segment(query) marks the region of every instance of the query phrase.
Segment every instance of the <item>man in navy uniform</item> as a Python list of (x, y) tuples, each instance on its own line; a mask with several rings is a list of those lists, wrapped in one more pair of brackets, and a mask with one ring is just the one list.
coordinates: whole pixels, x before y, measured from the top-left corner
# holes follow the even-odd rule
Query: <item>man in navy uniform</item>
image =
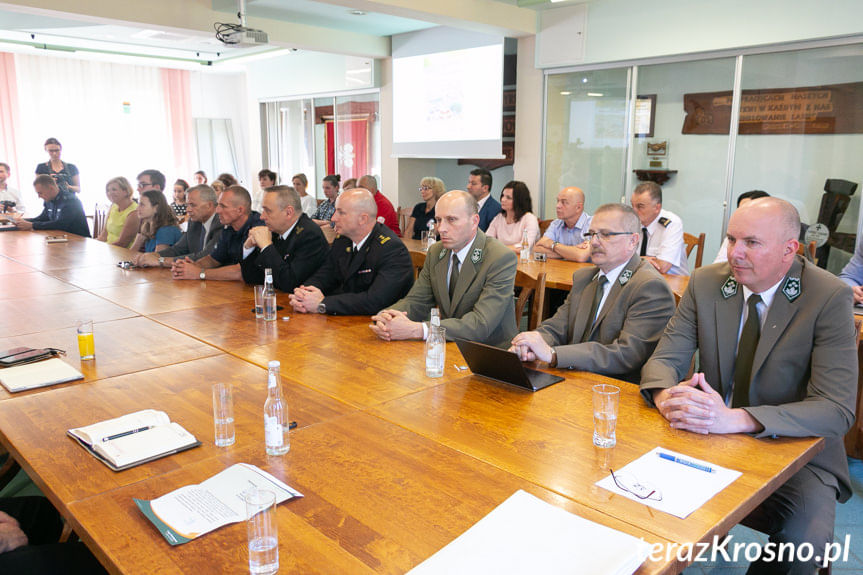
[(16, 227), (21, 230), (56, 230), (87, 237), (91, 236), (84, 212), (83, 205), (74, 193), (61, 191), (52, 176), (43, 174), (36, 177), (33, 184), (37, 194), (44, 202), (43, 212), (35, 218), (24, 218), (16, 220)]
[(274, 287), (284, 291), (292, 291), (303, 283), (323, 264), (329, 248), (325, 237), (319, 226), (303, 213), (299, 196), (292, 186), (274, 186), (266, 189), (262, 205), (262, 218), (266, 226), (253, 227), (244, 245), (241, 267), (243, 280), (250, 284), (263, 284), (266, 267), (272, 269)]
[(408, 250), (399, 238), (385, 225), (376, 221), (377, 207), (371, 192), (361, 188), (346, 191), (337, 198), (332, 219), (338, 234), (323, 266), (304, 284), (294, 290), (289, 300), (296, 312), (341, 315), (370, 315), (394, 303), (408, 293), (413, 283), (413, 264)]

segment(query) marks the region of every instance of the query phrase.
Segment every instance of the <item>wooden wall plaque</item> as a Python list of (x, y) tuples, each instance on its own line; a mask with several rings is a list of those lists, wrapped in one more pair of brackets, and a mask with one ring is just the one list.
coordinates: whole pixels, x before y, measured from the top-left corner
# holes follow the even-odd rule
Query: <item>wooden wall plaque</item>
[[(863, 133), (863, 82), (792, 88), (752, 90), (743, 90), (738, 133), (742, 135), (792, 134), (850, 134)], [(729, 134), (732, 95), (731, 91), (684, 94), (685, 115), (682, 134)]]

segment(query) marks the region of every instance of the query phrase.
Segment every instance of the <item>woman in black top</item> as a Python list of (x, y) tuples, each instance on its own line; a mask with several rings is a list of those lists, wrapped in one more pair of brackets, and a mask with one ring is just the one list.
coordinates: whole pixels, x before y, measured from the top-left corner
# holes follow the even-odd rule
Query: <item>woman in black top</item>
[(423, 201), (415, 205), (407, 223), (405, 232), (410, 233), (412, 238), (417, 240), (421, 239), (421, 232), (429, 230), (428, 223), (434, 220), (435, 216), (435, 206), (437, 201), (446, 191), (444, 182), (438, 178), (434, 177), (424, 177), (421, 181), (419, 189)]
[(48, 138), (45, 142), (44, 147), (50, 158), (48, 162), (37, 165), (35, 172), (38, 175), (45, 174), (53, 177), (61, 191), (66, 191), (77, 194), (80, 190), (79, 172), (77, 168), (74, 164), (63, 162), (60, 158), (62, 147), (59, 141), (55, 138)]

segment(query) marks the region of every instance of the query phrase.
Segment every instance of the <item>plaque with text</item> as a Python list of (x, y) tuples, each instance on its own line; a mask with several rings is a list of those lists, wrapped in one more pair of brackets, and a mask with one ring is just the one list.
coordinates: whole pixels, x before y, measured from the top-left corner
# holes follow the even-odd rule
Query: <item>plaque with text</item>
[[(776, 89), (743, 90), (740, 110), (739, 135), (793, 134), (850, 134), (863, 133), (863, 82), (842, 84)], [(684, 94), (685, 115), (682, 134), (728, 134), (731, 114), (732, 91)]]

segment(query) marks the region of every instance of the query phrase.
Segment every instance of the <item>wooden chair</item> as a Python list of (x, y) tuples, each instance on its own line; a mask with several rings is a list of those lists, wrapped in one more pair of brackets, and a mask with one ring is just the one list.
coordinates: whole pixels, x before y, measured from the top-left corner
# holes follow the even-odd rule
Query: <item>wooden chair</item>
[(530, 308), (528, 322), (528, 330), (534, 330), (541, 323), (543, 311), (545, 290), (546, 276), (545, 272), (539, 273), (535, 279), (528, 274), (519, 270), (516, 275), (515, 282), (515, 286), (521, 288), (515, 307), (515, 312), (516, 326), (520, 325), (524, 310), (529, 299), (533, 296)]
[(547, 219), (545, 220), (540, 220), (539, 224), (540, 236), (541, 237), (543, 236), (550, 225), (554, 220), (552, 219)]
[(406, 237), (406, 227), (409, 219), (412, 213), (412, 208), (405, 208), (399, 207), (397, 212), (398, 214), (399, 227), (401, 231), (403, 237)]
[(858, 361), (858, 381), (857, 388), (858, 394), (856, 407), (855, 411), (856, 419), (855, 423), (845, 436), (844, 439), (846, 454), (851, 457), (859, 459), (863, 459), (863, 363), (859, 363), (863, 356), (863, 343), (860, 332), (863, 319), (856, 316), (854, 323), (858, 339), (858, 345), (857, 349)]
[(104, 230), (107, 222), (107, 211), (105, 207), (97, 203), (94, 209), (92, 238), (98, 238)]
[(816, 249), (816, 245), (815, 241), (812, 241), (808, 244), (800, 243), (797, 252), (799, 255), (803, 256), (812, 263), (817, 265), (817, 261), (815, 257)]
[(6, 449), (0, 446), (0, 456), (5, 455), (9, 455), (0, 467), (0, 490), (7, 486), (20, 470), (20, 466), (10, 452), (9, 454)]
[(700, 268), (702, 264), (704, 246), (705, 242), (705, 233), (702, 233), (697, 236), (683, 232), (684, 240), (686, 247), (686, 255), (689, 257), (694, 247), (698, 247), (696, 254), (694, 269)]
[(414, 274), (416, 280), (425, 263), (426, 255), (424, 252), (420, 252), (410, 251), (410, 253), (414, 269)]

